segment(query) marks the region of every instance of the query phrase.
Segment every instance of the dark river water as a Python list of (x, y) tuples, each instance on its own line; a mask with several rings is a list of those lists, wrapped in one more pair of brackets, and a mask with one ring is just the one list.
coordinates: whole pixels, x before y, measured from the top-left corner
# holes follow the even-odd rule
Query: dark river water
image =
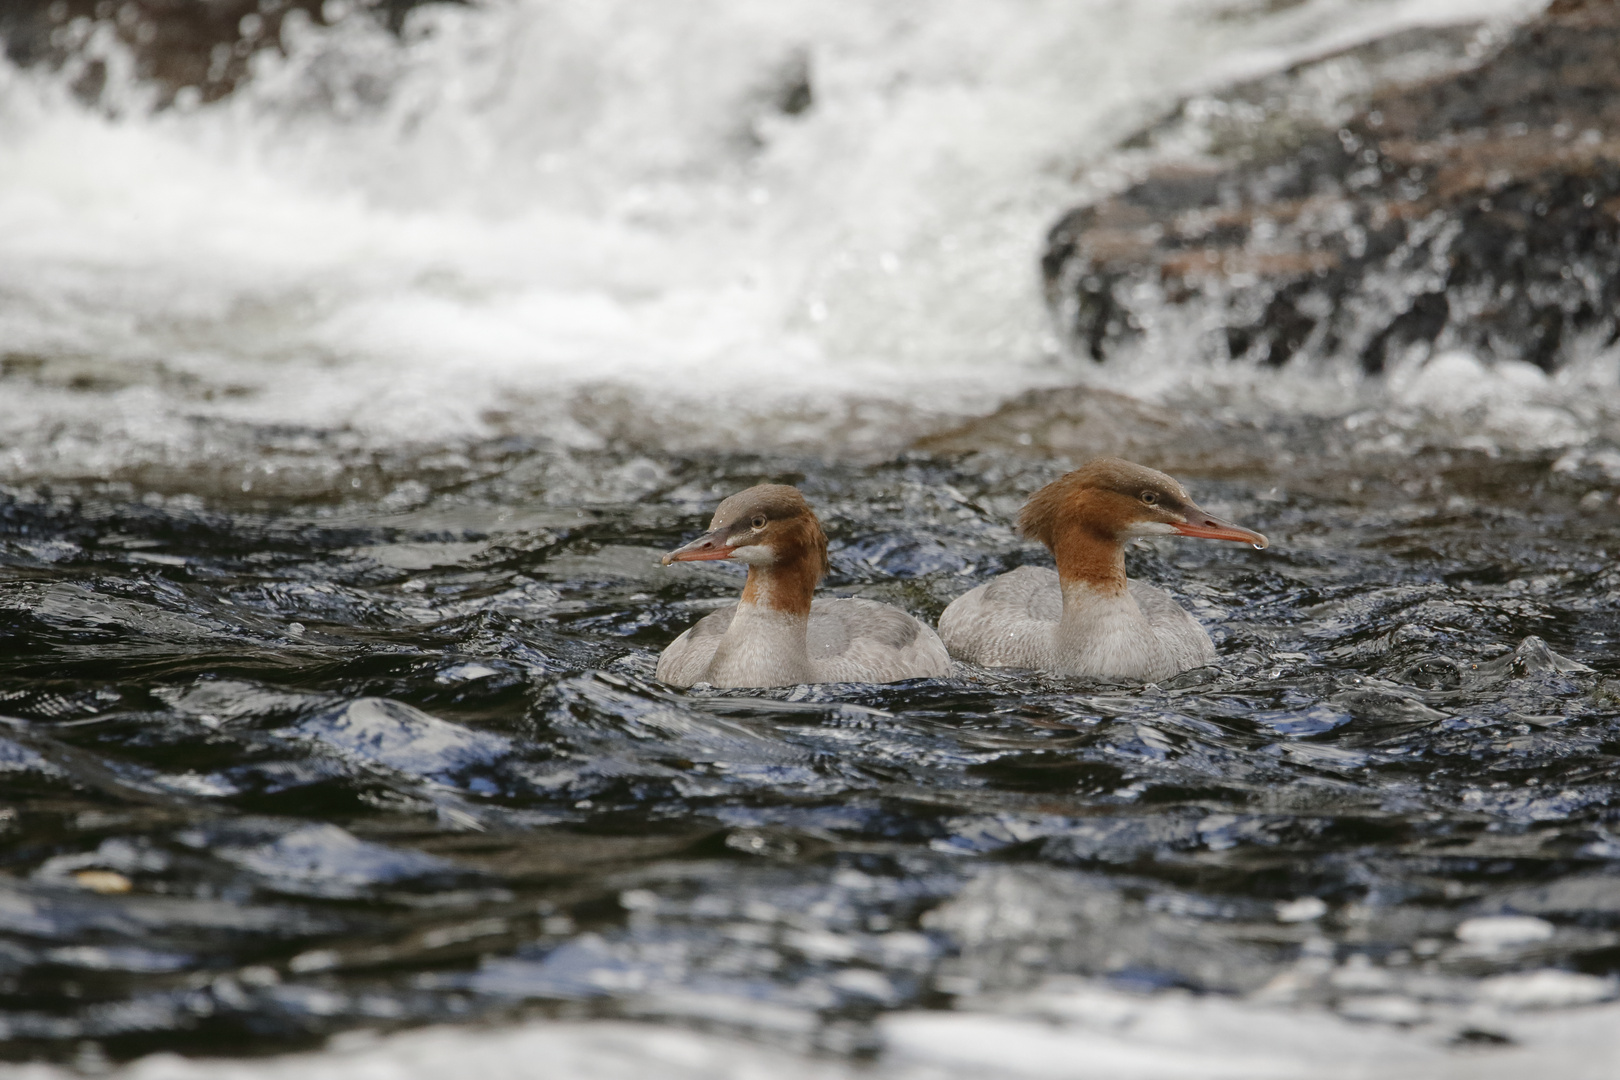
[[(1238, 263), (1221, 262), (1223, 206), (1196, 194), (1222, 153), (1237, 177), (1270, 175), (1255, 147), (1312, 146), (1391, 199), (1427, 174), (1354, 155), (1349, 127), (1381, 87), (1454, 77), (1463, 88), (1540, 11), (1534, 0), (1267, 0), (901, 4), (888, 0), (511, 0), (471, 3), (0, 3), (0, 405), (0, 1075), (39, 1080), (130, 1066), (136, 1080), (579, 1077), (594, 1080), (1070, 1080), (1081, 1057), (1107, 1078), (1610, 1080), (1620, 1028), (1620, 356), (1603, 311), (1602, 260), (1560, 265), (1559, 224), (1611, 213), (1619, 149), (1584, 61), (1523, 68), (1525, 96), (1557, 88), (1592, 116), (1479, 144), (1434, 136), (1490, 186), (1495, 155), (1609, 170), (1545, 217), (1523, 191), (1493, 211), (1500, 259), (1448, 300), (1434, 289), (1482, 207), (1434, 203), (1395, 260), (1293, 300), (1273, 345), (1330, 316), (1378, 342), (1379, 366), (1318, 334), (1282, 368), (1260, 366), (1253, 268), (1361, 248), (1351, 202), (1255, 208)], [(658, 651), (742, 585), (738, 567), (657, 562), (705, 526), (720, 499), (762, 480), (800, 485), (832, 538), (827, 594), (876, 598), (933, 621), (956, 595), (1045, 554), (1011, 528), (1028, 494), (1095, 453), (1166, 469), (1208, 510), (1269, 535), (1269, 550), (1186, 539), (1132, 547), (1129, 572), (1170, 589), (1213, 634), (1219, 663), (1146, 688), (958, 666), (948, 678), (891, 685), (676, 691), (653, 678)], [(1100, 204), (1136, 231), (1101, 240), (1209, 272), (1221, 305), (1193, 306), (1152, 263), (1107, 287), (1041, 259), (1053, 223)], [(1557, 356), (1496, 335), (1492, 304), (1561, 341)], [(1465, 333), (1411, 335), (1437, 302)], [(1198, 227), (1172, 235), (1144, 213), (1177, 205)], [(374, 1033), (390, 1067), (345, 1055)], [(1527, 205), (1535, 258), (1511, 232)]]
[[(1078, 974), (1136, 993), (1170, 988), (1329, 1007), (1348, 1017), (1408, 1023), (1526, 970), (1561, 969), (1557, 1005), (1608, 998), (1620, 969), (1620, 596), (1614, 492), (1549, 456), (1434, 452), (1180, 474), (1202, 505), (1269, 534), (1269, 551), (1187, 540), (1133, 548), (1130, 573), (1167, 585), (1212, 630), (1220, 661), (1159, 686), (1115, 686), (960, 665), (947, 680), (758, 691), (671, 690), (652, 678), (657, 651), (740, 584), (729, 565), (659, 567), (656, 556), (700, 531), (719, 498), (762, 479), (798, 483), (822, 515), (833, 544), (825, 593), (874, 597), (934, 620), (950, 599), (990, 576), (1045, 557), (1009, 527), (1022, 500), (1063, 465), (991, 451), (849, 464), (802, 458), (572, 454), (507, 442), (471, 446), (442, 483), (369, 475), (351, 498), (170, 498), (116, 485), (9, 488), (0, 499), (0, 760), (5, 779), (0, 887), (0, 1046), (10, 1059), (290, 1050), (343, 1030), (515, 1016), (656, 1018), (857, 1058), (877, 1048), (874, 1020), (895, 1009), (940, 1009)], [(1489, 1045), (1503, 1034), (1460, 1027), (1451, 1038)]]

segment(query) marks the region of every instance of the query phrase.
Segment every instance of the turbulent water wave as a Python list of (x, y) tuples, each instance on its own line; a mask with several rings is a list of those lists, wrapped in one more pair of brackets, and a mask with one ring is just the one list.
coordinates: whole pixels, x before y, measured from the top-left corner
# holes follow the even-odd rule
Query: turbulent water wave
[[(790, 460), (699, 460), (591, 510), (499, 523), (499, 507), (545, 504), (546, 471), (517, 468), (402, 513), (227, 515), (189, 505), (12, 497), (5, 506), (0, 764), (7, 778), (4, 1020), (9, 1056), (136, 1055), (150, 1049), (288, 1049), (349, 1029), (542, 1014), (707, 1026), (802, 1051), (882, 1055), (897, 1069), (973, 1070), (986, 1039), (1023, 1038), (1034, 1016), (1057, 1015), (1061, 1041), (1004, 1063), (1010, 1075), (1051, 1075), (1059, 1045), (1098, 1045), (1151, 1073), (1189, 1051), (1176, 1039), (1117, 1034), (1123, 1015), (1173, 1025), (1215, 1013), (1303, 1026), (1373, 1023), (1391, 1060), (1445, 1060), (1446, 1044), (1543, 1046), (1565, 1022), (1591, 1053), (1615, 996), (1616, 600), (1609, 531), (1573, 474), (1476, 459), (1408, 462), (1350, 495), (1332, 472), (1282, 493), (1246, 480), (1202, 485), (1200, 498), (1273, 536), (1267, 553), (1163, 542), (1131, 553), (1132, 571), (1173, 587), (1218, 639), (1222, 665), (1138, 689), (963, 667), (949, 678), (889, 686), (674, 692), (651, 680), (657, 649), (738, 586), (725, 567), (660, 568), (655, 555), (690, 532), (741, 473), (785, 474)], [(833, 593), (887, 599), (929, 618), (970, 584), (1031, 558), (1007, 525), (1016, 504), (1056, 466), (985, 453), (954, 464), (821, 465), (806, 487), (830, 523)], [(578, 461), (591, 475), (637, 474), (631, 459)], [(1260, 1058), (1286, 1064), (1299, 1052), (1281, 1034)], [(560, 1036), (596, 1047), (588, 1027)]]

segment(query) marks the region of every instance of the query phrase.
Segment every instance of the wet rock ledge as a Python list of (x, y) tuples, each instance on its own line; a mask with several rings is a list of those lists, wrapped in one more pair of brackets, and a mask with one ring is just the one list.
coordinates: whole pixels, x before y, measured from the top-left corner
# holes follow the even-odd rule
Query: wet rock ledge
[(1547, 371), (1615, 344), (1620, 286), (1620, 0), (1560, 0), (1463, 70), (1370, 92), (1343, 124), (1277, 132), (1276, 118), (1260, 109), (1242, 137), (1154, 171), (1118, 195), (1067, 213), (1050, 232), (1043, 263), (1047, 300), (1076, 354), (1103, 360), (1151, 334), (1169, 335), (1172, 348), (1278, 366), (1293, 359), (1352, 356), (1371, 374), (1405, 357), (1453, 347), (1534, 363)]

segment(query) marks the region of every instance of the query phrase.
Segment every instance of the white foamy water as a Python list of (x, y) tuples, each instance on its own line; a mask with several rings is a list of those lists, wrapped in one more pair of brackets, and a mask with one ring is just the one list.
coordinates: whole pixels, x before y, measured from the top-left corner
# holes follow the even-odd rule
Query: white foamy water
[[(1179, 994), (1139, 997), (1076, 981), (1008, 1002), (1014, 1011), (901, 1012), (882, 1021), (883, 1050), (875, 1066), (816, 1057), (724, 1036), (623, 1022), (537, 1023), (505, 1028), (440, 1028), (384, 1037), (348, 1036), (322, 1055), (295, 1055), (267, 1061), (190, 1060), (155, 1054), (113, 1074), (126, 1080), (426, 1080), (457, 1076), (510, 1080), (540, 1076), (589, 1080), (843, 1080), (876, 1076), (897, 1080), (1294, 1080), (1517, 1080), (1537, 1074), (1569, 1080), (1609, 1080), (1620, 1044), (1620, 1010), (1613, 1002), (1566, 1009), (1463, 1007), (1435, 1023), (1433, 1018), (1379, 1025), (1325, 1014)], [(0, 1068), (9, 1080), (58, 1080), (77, 1073), (40, 1065)], [(1495, 1044), (1459, 1047), (1451, 1042), (1459, 1031), (1490, 1032)]]
[[(1087, 189), (1075, 179), (1179, 96), (1410, 25), (1523, 16), (1528, 0), (1319, 0), (1292, 6), (1152, 0), (1133, 2), (683, 2), (512, 0), (414, 11), (400, 43), (359, 14), (324, 29), (289, 20), (285, 57), (262, 54), (250, 84), (218, 105), (154, 112), (142, 87), (114, 77), (102, 109), (74, 103), (62, 77), (0, 68), (0, 353), (10, 357), (0, 408), (0, 476), (98, 475), (148, 462), (173, 467), (254, 459), (268, 428), (332, 440), (318, 453), (367, 452), (517, 433), (588, 447), (651, 418), (669, 422), (665, 442), (694, 446), (894, 448), (922, 418), (985, 412), (1014, 392), (1075, 377), (1050, 335), (1035, 267), (1045, 228)], [(779, 107), (789, 88), (807, 77), (814, 101), (797, 114)], [(1151, 394), (1187, 379), (1136, 374), (1132, 381)]]

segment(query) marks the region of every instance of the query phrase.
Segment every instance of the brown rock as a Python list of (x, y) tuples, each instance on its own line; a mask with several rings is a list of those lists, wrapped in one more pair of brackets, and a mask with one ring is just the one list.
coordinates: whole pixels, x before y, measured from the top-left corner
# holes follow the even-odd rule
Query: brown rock
[[(85, 33), (97, 24), (109, 26), (134, 55), (137, 76), (159, 89), (159, 106), (171, 105), (180, 90), (193, 87), (201, 101), (211, 101), (228, 94), (247, 73), (249, 57), (262, 49), (279, 47), (282, 23), (295, 10), (319, 23), (325, 21), (323, 0), (9, 0), (0, 5), (0, 34), (8, 59), (20, 65), (47, 64), (60, 67), (77, 59)], [(363, 0), (355, 6), (368, 10), (397, 32), (408, 10), (428, 0)], [(101, 98), (107, 73), (99, 59), (88, 59), (74, 85), (81, 99), (93, 102)]]
[(1007, 401), (994, 412), (916, 441), (913, 448), (930, 453), (953, 454), (992, 450), (1035, 456), (1067, 458), (1077, 462), (1104, 455), (1117, 455), (1171, 471), (1206, 475), (1230, 471), (1253, 472), (1271, 467), (1280, 451), (1257, 432), (1243, 432), (1204, 416), (1152, 404), (1107, 390), (1081, 386), (1032, 390)]
[(1051, 231), (1043, 264), (1048, 300), (1076, 350), (1101, 361), (1171, 313), (1184, 325), (1215, 326), (1195, 346), (1208, 357), (1241, 357), (1276, 366), (1296, 357), (1354, 356), (1369, 373), (1409, 350), (1461, 347), (1554, 368), (1580, 352), (1614, 343), (1620, 292), (1620, 14), (1620, 0), (1560, 0), (1473, 68), (1374, 92), (1343, 127), (1290, 130), (1268, 118), (1210, 160), (1163, 167), (1121, 194), (1067, 214)]

